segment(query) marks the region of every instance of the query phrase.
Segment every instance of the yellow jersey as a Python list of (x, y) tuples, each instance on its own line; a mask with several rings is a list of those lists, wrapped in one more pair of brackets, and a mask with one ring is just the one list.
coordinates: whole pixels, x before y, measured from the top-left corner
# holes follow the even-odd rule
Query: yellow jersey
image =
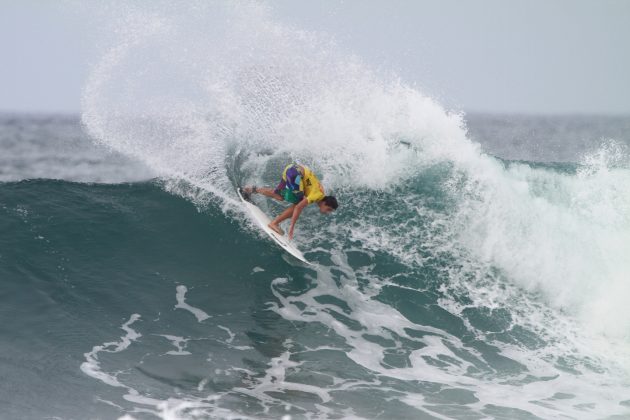
[(304, 173), (302, 181), (300, 186), (303, 191), (306, 198), (309, 204), (323, 200), (325, 196), (324, 190), (320, 183), (318, 179), (310, 169), (304, 166), (302, 166)]
[(281, 182), (276, 188), (274, 192), (282, 196), (287, 201), (296, 204), (305, 197), (309, 204), (321, 201), (325, 197), (324, 190), (318, 179), (311, 170), (307, 167), (295, 164), (290, 164), (284, 169)]

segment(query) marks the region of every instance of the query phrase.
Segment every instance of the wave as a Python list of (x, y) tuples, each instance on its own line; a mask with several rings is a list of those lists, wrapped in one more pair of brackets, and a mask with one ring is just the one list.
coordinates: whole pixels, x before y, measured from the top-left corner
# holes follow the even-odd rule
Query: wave
[[(312, 166), (328, 190), (338, 196), (341, 210), (331, 220), (308, 213), (301, 219), (297, 241), (322, 268), (306, 274), (278, 266), (263, 276), (271, 283), (267, 308), (285, 320), (302, 323), (317, 337), (330, 330), (333, 336), (308, 346), (309, 338), (294, 330), (289, 343), (279, 343), (268, 368), (236, 390), (264, 406), (258, 414), (282, 406), (278, 393), (314, 392), (327, 410), (342, 410), (352, 404), (332, 406), (331, 399), (355, 383), (375, 392), (400, 393), (397, 400), (426, 414), (435, 396), (421, 387), (406, 390), (401, 381), (436, 382), (462, 400), (463, 411), (493, 415), (491, 407), (506, 406), (548, 418), (557, 410), (581, 418), (584, 404), (596, 404), (595, 414), (619, 412), (627, 383), (628, 358), (624, 353), (630, 321), (623, 297), (629, 293), (630, 207), (628, 150), (613, 140), (575, 166), (503, 161), (487, 154), (468, 137), (463, 114), (445, 110), (437, 102), (393, 76), (378, 74), (327, 37), (278, 23), (264, 6), (247, 3), (233, 4), (194, 2), (186, 10), (160, 2), (142, 9), (117, 5), (105, 19), (109, 48), (95, 66), (84, 89), (82, 122), (97, 143), (141, 162), (160, 178), (158, 185), (175, 196), (168, 198), (151, 184), (105, 186), (120, 194), (127, 188), (135, 206), (195, 207), (202, 212), (190, 221), (210, 237), (174, 237), (183, 259), (226, 242), (252, 244), (256, 237), (238, 207), (234, 187), (243, 183), (274, 184), (282, 165), (294, 160)], [(284, 378), (299, 353), (324, 351), (326, 346), (355, 367), (314, 389), (295, 385), (301, 381), (273, 381), (273, 368)], [(248, 257), (247, 273), (264, 264), (249, 245), (240, 250)], [(174, 213), (140, 226), (171, 226), (181, 213)], [(209, 257), (214, 264), (236, 250), (222, 251)], [(277, 262), (280, 253), (271, 247), (262, 255)], [(316, 357), (296, 366), (330, 362)], [(228, 258), (226, 273), (243, 258)], [(613, 389), (614, 398), (607, 398), (597, 387)], [(129, 217), (143, 219), (142, 212), (131, 210)], [(206, 223), (223, 227), (209, 234)], [(326, 413), (326, 409), (309, 405), (311, 411)], [(270, 213), (279, 209), (272, 203), (265, 203)], [(3, 191), (23, 184), (2, 184)], [(234, 398), (234, 389), (219, 395)], [(153, 233), (158, 244), (163, 236)]]
[[(624, 296), (628, 264), (626, 255), (629, 224), (627, 184), (629, 167), (593, 163), (573, 176), (533, 167), (527, 164), (505, 164), (483, 153), (478, 145), (467, 138), (463, 116), (447, 112), (432, 99), (398, 81), (379, 78), (356, 57), (343, 54), (331, 39), (274, 22), (265, 6), (231, 6), (195, 3), (195, 15), (160, 4), (149, 10), (124, 8), (121, 20), (113, 21), (119, 36), (95, 68), (85, 89), (83, 121), (89, 133), (102, 144), (144, 162), (161, 177), (182, 180), (234, 205), (234, 185), (246, 182), (273, 183), (282, 165), (293, 159), (313, 166), (326, 183), (367, 225), (367, 229), (355, 227), (348, 234), (376, 242), (394, 255), (420, 256), (426, 222), (409, 227), (409, 223), (428, 216), (434, 226), (449, 226), (431, 234), (440, 247), (454, 242), (483, 266), (500, 268), (513, 282), (530, 291), (541, 290), (553, 306), (571, 311), (592, 327), (622, 337), (630, 327), (630, 319), (614, 296)], [(395, 200), (401, 206), (388, 218), (383, 208), (367, 215), (357, 207), (369, 208), (373, 197), (381, 192), (395, 191), (441, 166), (448, 168), (438, 178), (426, 180), (449, 201), (450, 210), (437, 215), (414, 191), (399, 192)], [(619, 145), (615, 151), (600, 149), (607, 157), (617, 153), (620, 163), (629, 155)], [(391, 237), (387, 245), (380, 242), (384, 236)]]
[[(370, 418), (375, 414), (365, 398), (373, 392), (393, 401), (393, 417), (443, 412), (431, 402), (438, 398), (461, 415), (474, 412), (498, 415), (513, 409), (549, 418), (556, 410), (577, 417), (597, 417), (604, 413), (622, 413), (627, 387), (623, 350), (625, 346), (584, 333), (581, 323), (548, 305), (540, 294), (524, 291), (502, 270), (485, 265), (442, 241), (439, 231), (448, 228), (427, 215), (454, 212), (448, 196), (428, 187), (451, 169), (440, 166), (410, 182), (418, 199), (428, 203), (421, 218), (408, 213), (407, 240), (397, 231), (384, 235), (390, 217), (398, 217), (400, 190), (380, 194), (369, 211), (359, 202), (349, 204), (332, 228), (312, 213), (302, 221), (300, 243), (308, 250), (307, 256), (320, 264), (315, 271), (295, 265), (236, 213), (224, 215), (219, 202), (200, 207), (165, 191), (164, 182), (106, 185), (39, 180), (0, 184), (1, 223), (24, 227), (2, 241), (3, 257), (13, 261), (38, 261), (39, 268), (53, 276), (57, 266), (76, 291), (56, 305), (78, 304), (92, 325), (126, 316), (120, 342), (113, 336), (87, 350), (82, 370), (91, 377), (124, 392), (124, 413), (141, 408), (165, 418), (196, 418), (249, 415), (263, 418), (288, 404), (295, 413), (323, 410), (290, 395), (313, 395), (333, 412), (351, 407), (357, 417)], [(199, 374), (185, 380), (164, 368), (184, 356), (193, 358), (195, 366), (233, 373), (229, 387), (213, 383), (223, 373)], [(138, 364), (138, 371), (121, 376), (116, 372), (129, 363)], [(299, 376), (302, 371), (330, 375), (332, 381)], [(218, 339), (208, 362), (205, 342)], [(246, 395), (258, 403), (248, 409), (239, 396)], [(364, 230), (358, 227), (379, 215), (381, 219)], [(185, 391), (175, 399), (170, 390), (173, 384)], [(308, 239), (304, 232), (327, 232)], [(413, 252), (392, 252), (413, 246)], [(592, 404), (590, 412), (584, 412), (583, 404)], [(162, 385), (149, 385), (148, 376)], [(95, 337), (85, 336), (82, 345)]]

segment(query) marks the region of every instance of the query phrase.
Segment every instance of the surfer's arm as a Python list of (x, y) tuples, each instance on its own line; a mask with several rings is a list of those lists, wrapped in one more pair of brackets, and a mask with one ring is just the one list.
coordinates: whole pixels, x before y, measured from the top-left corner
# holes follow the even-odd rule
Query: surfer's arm
[(291, 223), (288, 236), (291, 241), (293, 238), (294, 227), (302, 211), (309, 203), (309, 201), (305, 198), (304, 198), (296, 205), (291, 219)]

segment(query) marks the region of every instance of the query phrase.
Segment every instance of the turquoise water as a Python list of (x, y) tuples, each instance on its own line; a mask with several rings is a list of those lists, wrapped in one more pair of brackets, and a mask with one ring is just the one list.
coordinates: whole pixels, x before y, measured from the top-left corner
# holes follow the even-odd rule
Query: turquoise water
[[(340, 196), (346, 206), (331, 222), (308, 210), (301, 222), (299, 241), (308, 258), (319, 264), (315, 270), (301, 266), (250, 227), (243, 214), (223, 211), (213, 203), (200, 207), (166, 191), (162, 181), (126, 184), (93, 184), (51, 180), (27, 180), (0, 185), (2, 237), (1, 243), (4, 331), (2, 368), (5, 373), (3, 411), (7, 417), (118, 418), (126, 414), (138, 418), (265, 418), (322, 416), (329, 418), (552, 418), (558, 413), (574, 418), (599, 418), (627, 412), (627, 377), (611, 354), (615, 340), (583, 332), (578, 319), (552, 306), (541, 287), (528, 291), (518, 285), (497, 265), (475, 266), (475, 262), (433, 244), (431, 222), (410, 212), (401, 214), (397, 201), (403, 191), (383, 193), (371, 200), (372, 209), (352, 204), (352, 196)], [(352, 230), (370, 220), (369, 228), (395, 234), (385, 213), (414, 224), (412, 241), (422, 245), (412, 248), (402, 239), (405, 251), (398, 256), (364, 239), (352, 237)], [(434, 168), (412, 182), (415, 200), (429, 202), (426, 211), (449, 214), (451, 203), (434, 186), (449, 168)], [(601, 352), (587, 345), (598, 343)]]

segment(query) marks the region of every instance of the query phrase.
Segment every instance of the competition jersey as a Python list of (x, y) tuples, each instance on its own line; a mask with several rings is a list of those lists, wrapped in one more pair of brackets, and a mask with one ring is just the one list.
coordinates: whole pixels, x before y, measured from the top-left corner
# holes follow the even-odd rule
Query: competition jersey
[(290, 164), (284, 169), (281, 182), (274, 192), (283, 196), (285, 200), (297, 204), (304, 196), (309, 204), (320, 201), (324, 198), (324, 190), (318, 179), (311, 170), (307, 167), (295, 164)]
[(302, 165), (304, 171), (304, 175), (301, 184), (301, 188), (304, 192), (306, 198), (309, 204), (321, 201), (325, 197), (324, 190), (320, 183), (318, 179), (310, 169)]

